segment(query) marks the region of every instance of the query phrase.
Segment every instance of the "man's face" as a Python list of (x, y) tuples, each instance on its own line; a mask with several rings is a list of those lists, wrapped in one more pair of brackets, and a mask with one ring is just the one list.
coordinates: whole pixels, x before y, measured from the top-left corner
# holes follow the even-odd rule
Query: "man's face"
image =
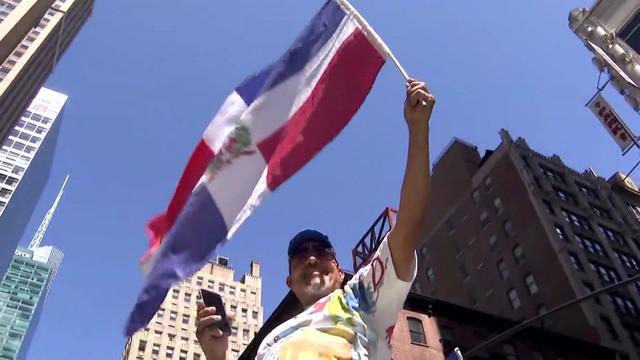
[(344, 275), (343, 271), (339, 268), (333, 252), (318, 242), (309, 242), (304, 244), (292, 254), (290, 265), (290, 274), (287, 278), (287, 284), (304, 306), (310, 306), (318, 300), (337, 289), (341, 286)]

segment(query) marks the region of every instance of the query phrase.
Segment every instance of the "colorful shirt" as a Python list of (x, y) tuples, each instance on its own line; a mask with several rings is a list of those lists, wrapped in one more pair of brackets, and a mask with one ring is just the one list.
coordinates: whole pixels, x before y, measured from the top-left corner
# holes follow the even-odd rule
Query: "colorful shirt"
[(416, 257), (412, 263), (412, 279), (408, 282), (398, 279), (392, 260), (387, 238), (384, 238), (369, 264), (361, 268), (345, 286), (344, 289), (339, 289), (319, 300), (300, 314), (277, 327), (265, 337), (259, 348), (256, 359), (261, 360), (284, 360), (303, 359), (307, 360), (342, 359), (391, 359), (391, 337), (399, 313), (402, 308), (416, 273)]

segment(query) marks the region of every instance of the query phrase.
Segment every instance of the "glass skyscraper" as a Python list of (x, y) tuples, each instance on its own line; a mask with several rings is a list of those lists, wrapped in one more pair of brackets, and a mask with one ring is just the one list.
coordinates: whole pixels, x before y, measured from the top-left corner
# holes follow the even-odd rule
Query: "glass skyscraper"
[(0, 285), (0, 359), (25, 359), (32, 338), (34, 334), (48, 294), (64, 254), (53, 246), (44, 246), (32, 250), (20, 247), (16, 250), (10, 265)]
[(0, 273), (4, 273), (31, 217), (40, 196), (48, 180), (57, 143), (63, 109), (67, 99), (66, 95), (48, 89), (42, 88), (27, 109), (16, 122), (6, 138), (0, 144)]

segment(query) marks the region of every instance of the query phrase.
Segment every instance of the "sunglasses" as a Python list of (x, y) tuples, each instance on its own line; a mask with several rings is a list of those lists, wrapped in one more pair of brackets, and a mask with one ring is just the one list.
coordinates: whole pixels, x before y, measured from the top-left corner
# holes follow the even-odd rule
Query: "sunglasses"
[(335, 259), (335, 253), (333, 249), (321, 244), (315, 244), (311, 243), (300, 246), (292, 251), (291, 257), (291, 261), (306, 259), (308, 255), (313, 254), (316, 258), (325, 260), (326, 259)]

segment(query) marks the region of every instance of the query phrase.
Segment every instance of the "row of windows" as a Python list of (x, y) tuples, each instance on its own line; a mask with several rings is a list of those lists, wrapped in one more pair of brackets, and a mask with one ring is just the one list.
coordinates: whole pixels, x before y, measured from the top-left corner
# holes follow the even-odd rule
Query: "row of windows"
[[(178, 300), (180, 291), (179, 289), (172, 289), (171, 298), (174, 300)], [(185, 303), (191, 303), (192, 299), (192, 294), (186, 291), (183, 298)], [(241, 319), (247, 322), (248, 309), (243, 307), (241, 310)], [(258, 312), (254, 310), (252, 312), (252, 319), (257, 320), (258, 316)], [(232, 304), (230, 307), (232, 313), (237, 313), (237, 306)], [(213, 288), (213, 281), (209, 280), (210, 288)], [(220, 284), (219, 291), (221, 288), (224, 292), (224, 284)], [(241, 289), (241, 293), (245, 293), (245, 289)], [(185, 307), (185, 312), (188, 312), (186, 305)], [(162, 316), (159, 311), (159, 316)], [(175, 320), (174, 318), (170, 320)]]
[[(170, 345), (165, 348), (165, 357), (168, 359), (175, 359), (174, 355), (176, 354), (176, 349)], [(145, 353), (147, 345), (147, 340), (140, 340), (138, 346), (138, 353), (141, 357)], [(151, 349), (151, 354), (157, 356), (160, 354), (160, 344), (156, 343), (153, 343)], [(177, 359), (182, 360), (187, 360), (188, 355), (188, 351), (184, 349), (180, 349), (178, 355)], [(198, 353), (193, 353), (192, 360), (199, 360), (203, 357)]]
[(568, 210), (564, 209), (561, 209), (564, 218), (567, 223), (572, 224), (577, 227), (586, 230), (592, 231), (593, 229), (591, 225), (588, 220), (584, 217), (580, 215), (574, 213)]
[[(228, 293), (231, 297), (236, 295), (236, 288), (233, 284), (228, 286), (223, 283), (218, 283), (218, 291), (220, 294), (224, 294), (226, 289), (228, 289)], [(195, 284), (199, 287), (203, 287), (204, 279), (202, 276), (197, 276)], [(207, 282), (207, 288), (211, 290), (215, 290), (215, 282), (209, 279)], [(241, 299), (246, 299), (246, 288), (240, 288), (239, 294)], [(252, 295), (256, 295), (256, 290), (252, 288), (251, 293)], [(189, 279), (186, 279), (187, 283), (191, 281), (190, 277)]]
[(10, 130), (9, 135), (15, 138), (13, 140), (17, 139), (34, 144), (36, 146), (40, 144), (44, 136), (40, 135), (32, 135), (28, 132), (19, 130), (16, 128)]
[(630, 299), (626, 297), (620, 295), (614, 294), (609, 294), (609, 299), (612, 304), (616, 309), (618, 311), (635, 318), (638, 317), (638, 309), (635, 303)]
[[(533, 275), (529, 273), (524, 278), (524, 282), (529, 294), (533, 295), (539, 292), (539, 289)], [(513, 309), (517, 309), (520, 307), (521, 303), (519, 299), (518, 294), (515, 288), (512, 288), (507, 291), (507, 296), (510, 302)], [(500, 268), (500, 265), (497, 266)]]
[[(413, 344), (423, 346), (428, 345), (426, 339), (427, 339), (422, 320), (420, 318), (408, 316), (406, 320), (411, 342)], [(443, 326), (439, 326), (440, 342), (442, 343), (444, 352), (446, 353), (452, 350), (453, 345), (455, 342), (453, 329)], [(508, 360), (518, 360), (518, 355), (515, 346), (510, 343), (502, 343), (499, 350), (495, 349), (502, 355), (501, 358)], [(535, 360), (544, 360), (544, 356), (539, 351), (534, 351), (532, 359)], [(555, 360), (564, 360), (559, 357)]]
[[(540, 165), (541, 172), (551, 181), (563, 184), (567, 184), (566, 180), (561, 172), (546, 166)], [(600, 198), (597, 193), (594, 189), (586, 185), (576, 181), (576, 185), (581, 193), (589, 197), (594, 199), (599, 200)], [(525, 162), (527, 162), (525, 158)]]

